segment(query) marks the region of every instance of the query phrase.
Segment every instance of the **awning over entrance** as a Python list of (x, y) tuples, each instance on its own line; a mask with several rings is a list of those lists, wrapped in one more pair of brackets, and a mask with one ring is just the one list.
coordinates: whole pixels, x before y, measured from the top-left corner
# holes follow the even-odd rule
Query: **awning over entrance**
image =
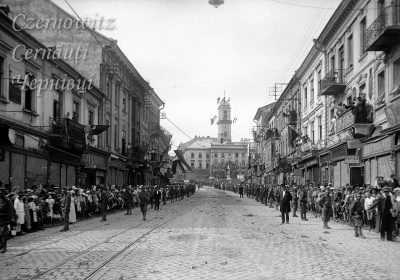
[(174, 150), (175, 153), (183, 165), (185, 165), (189, 171), (192, 171), (191, 167), (189, 166), (185, 160), (183, 155), (182, 150)]

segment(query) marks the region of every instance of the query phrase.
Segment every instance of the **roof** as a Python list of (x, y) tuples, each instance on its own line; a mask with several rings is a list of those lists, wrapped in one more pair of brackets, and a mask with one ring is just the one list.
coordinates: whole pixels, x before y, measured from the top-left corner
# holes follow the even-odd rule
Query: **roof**
[(272, 102), (274, 103), (271, 103), (262, 107), (258, 108), (255, 116), (253, 119), (256, 120), (258, 120), (263, 113), (270, 113), (268, 112), (272, 111), (273, 107), (275, 106), (276, 102)]

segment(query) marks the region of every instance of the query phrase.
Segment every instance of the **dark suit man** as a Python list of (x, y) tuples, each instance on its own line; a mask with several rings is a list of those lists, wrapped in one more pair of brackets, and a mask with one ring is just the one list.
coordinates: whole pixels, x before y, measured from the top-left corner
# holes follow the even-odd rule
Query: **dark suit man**
[(105, 188), (102, 188), (101, 193), (101, 206), (102, 218), (101, 222), (107, 221), (106, 220), (107, 209), (108, 203), (108, 196)]
[(240, 198), (241, 198), (245, 197), (243, 195), (243, 185), (241, 185), (240, 184), (239, 189)]
[(162, 195), (162, 194), (158, 187), (157, 187), (155, 192), (154, 193), (154, 201), (155, 203), (154, 210), (159, 210), (160, 202)]
[(379, 225), (379, 229), (381, 236), (381, 240), (384, 241), (385, 239), (385, 234), (386, 232), (387, 239), (388, 241), (392, 241), (392, 232), (393, 230), (392, 225), (393, 215), (392, 217), (393, 205), (391, 200), (390, 191), (391, 191), (390, 187), (385, 187), (383, 188), (384, 196), (382, 196), (376, 200), (374, 202), (370, 207), (369, 209), (374, 209), (372, 208), (378, 207), (378, 211), (380, 214), (380, 218)]
[(282, 223), (280, 224), (284, 224), (285, 222), (285, 216), (286, 218), (286, 223), (289, 224), (289, 219), (290, 205), (292, 198), (292, 196), (290, 192), (288, 191), (287, 186), (282, 185), (282, 191), (279, 192), (280, 205), (280, 209), (282, 216)]
[(60, 230), (61, 232), (70, 230), (69, 229), (69, 216), (71, 204), (71, 194), (65, 189), (63, 189), (63, 192), (64, 196), (61, 203), (61, 207), (63, 215), (64, 221), (64, 228)]

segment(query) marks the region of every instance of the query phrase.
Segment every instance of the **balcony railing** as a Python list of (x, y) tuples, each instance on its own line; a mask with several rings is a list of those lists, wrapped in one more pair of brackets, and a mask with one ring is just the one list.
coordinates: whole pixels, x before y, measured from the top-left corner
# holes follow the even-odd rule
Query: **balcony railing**
[(366, 39), (366, 51), (385, 51), (394, 45), (399, 41), (400, 27), (400, 6), (388, 6), (378, 17), (371, 25), (367, 30)]
[(78, 151), (82, 151), (86, 149), (86, 145), (85, 130), (84, 126), (70, 119), (66, 118), (60, 118), (53, 121), (53, 128), (51, 140), (51, 145), (57, 147), (61, 147), (73, 149)]
[(319, 94), (322, 95), (335, 95), (344, 93), (346, 86), (346, 82), (345, 69), (331, 69), (327, 74), (322, 80), (321, 83), (321, 88)]
[(353, 137), (357, 138), (357, 136), (361, 136), (360, 137), (368, 135), (370, 129), (372, 125), (372, 120), (370, 120), (367, 116), (367, 112), (363, 113), (358, 113), (358, 115), (357, 116), (353, 115), (352, 111), (350, 110), (337, 119), (336, 124), (336, 133), (339, 134), (346, 130), (350, 128), (354, 128), (352, 131)]

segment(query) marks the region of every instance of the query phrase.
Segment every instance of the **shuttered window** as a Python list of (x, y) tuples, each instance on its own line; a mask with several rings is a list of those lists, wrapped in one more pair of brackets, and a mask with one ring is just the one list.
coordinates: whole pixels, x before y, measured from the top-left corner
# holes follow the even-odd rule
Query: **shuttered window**
[(64, 187), (66, 186), (69, 187), (73, 185), (68, 185), (67, 182), (66, 177), (67, 179), (67, 169), (65, 164), (62, 164), (61, 167), (61, 186)]
[(60, 165), (59, 163), (51, 162), (50, 169), (50, 184), (53, 185), (61, 187), (65, 187), (64, 186), (63, 184), (60, 184)]
[(13, 153), (12, 156), (11, 160), (12, 164), (12, 176), (11, 174), (12, 180), (12, 187), (20, 187), (20, 190), (24, 189), (25, 185), (24, 181), (25, 177), (25, 156), (21, 154), (15, 153)]
[(5, 152), (5, 160), (4, 162), (0, 162), (0, 182), (1, 180), (3, 184), (8, 184), (9, 182), (9, 162), (10, 152), (6, 151)]
[(375, 159), (371, 159), (370, 162), (370, 172), (371, 184), (375, 185), (376, 178), (377, 174), (377, 160)]
[(45, 185), (47, 180), (47, 160), (39, 158), (27, 156), (27, 170), (26, 174), (27, 174), (26, 182), (27, 188), (32, 188), (33, 184), (39, 187), (39, 185)]
[(370, 168), (371, 168), (371, 164), (369, 160), (365, 161), (364, 177), (366, 185), (367, 184), (371, 184), (372, 186), (374, 181), (371, 177), (371, 173)]
[(75, 166), (73, 166), (69, 165), (67, 171), (67, 185), (70, 186), (76, 185), (76, 180), (75, 178), (76, 170)]
[(392, 172), (390, 164), (390, 156), (384, 156), (378, 158), (378, 176), (380, 176), (384, 178), (384, 180), (389, 180), (392, 173)]
[(341, 182), (342, 186), (345, 186), (346, 184), (350, 184), (350, 181), (348, 171), (348, 164), (344, 163), (344, 161), (342, 161), (340, 162), (341, 166)]

